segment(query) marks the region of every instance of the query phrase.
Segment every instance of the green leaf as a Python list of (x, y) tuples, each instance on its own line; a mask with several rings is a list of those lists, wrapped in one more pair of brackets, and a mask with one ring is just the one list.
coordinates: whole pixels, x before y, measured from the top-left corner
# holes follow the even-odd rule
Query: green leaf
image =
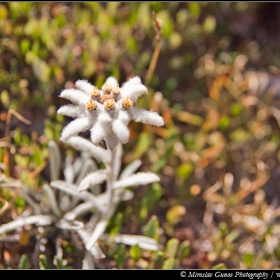
[(173, 258), (169, 258), (165, 260), (163, 264), (162, 269), (171, 269), (175, 268), (175, 259)]
[(227, 268), (224, 263), (218, 263), (220, 264), (216, 264), (216, 265), (211, 268), (213, 269), (222, 270), (223, 269), (227, 269)]
[(45, 255), (44, 254), (40, 254), (39, 257), (39, 264), (41, 269), (52, 269), (51, 265), (49, 264)]
[(181, 164), (177, 169), (177, 173), (179, 177), (183, 179), (187, 179), (193, 171), (193, 166), (191, 164), (187, 163), (185, 164)]
[(120, 232), (121, 230), (122, 225), (123, 221), (123, 215), (122, 213), (118, 213), (114, 218), (110, 220), (108, 225), (107, 228), (109, 233), (112, 234), (116, 234)]
[(154, 215), (153, 215), (144, 227), (143, 230), (144, 235), (148, 237), (150, 237), (156, 240), (157, 242), (159, 239), (159, 233), (158, 235), (159, 227), (159, 223), (157, 217)]
[(167, 211), (166, 216), (167, 220), (170, 224), (174, 225), (181, 221), (183, 215), (184, 216), (186, 214), (186, 210), (184, 206), (180, 205), (175, 205)]
[(158, 200), (159, 200), (163, 193), (162, 187), (157, 183), (153, 183), (152, 185), (145, 194), (141, 201), (140, 217), (141, 219), (145, 219), (148, 213), (154, 206)]
[(18, 208), (23, 208), (25, 205), (25, 201), (21, 196), (17, 196), (14, 201), (15, 207)]
[(169, 239), (166, 246), (166, 250), (169, 257), (170, 258), (175, 258), (175, 254), (176, 255), (179, 243), (179, 240), (176, 238), (173, 238)]
[(161, 265), (164, 259), (164, 253), (161, 251), (157, 251), (155, 257), (154, 261), (154, 265), (157, 266)]
[(196, 18), (200, 15), (201, 9), (200, 10), (200, 5), (197, 3), (191, 2), (193, 3), (188, 3), (188, 5), (189, 11), (192, 16)]
[(2, 104), (6, 107), (9, 107), (10, 103), (10, 99), (9, 96), (8, 91), (4, 90), (1, 92), (1, 100)]
[(55, 255), (56, 267), (58, 269), (68, 269), (68, 267), (67, 266), (63, 264), (63, 259), (59, 258), (56, 256)]
[(37, 58), (33, 60), (32, 65), (33, 70), (34, 74), (36, 77), (37, 78), (43, 82), (47, 82), (49, 80), (50, 72), (50, 68), (46, 62), (38, 58)]
[(130, 255), (133, 259), (137, 261), (141, 256), (141, 249), (137, 244), (133, 246), (131, 246), (130, 251)]
[(124, 244), (120, 244), (119, 247), (118, 245), (114, 252), (114, 260), (116, 261), (116, 265), (118, 269), (121, 269), (123, 266), (126, 259), (126, 251), (125, 246)]
[(209, 16), (208, 15), (204, 21), (203, 26), (203, 28), (206, 34), (207, 32), (208, 34), (213, 33), (216, 27), (216, 20), (214, 16), (210, 15)]
[(152, 138), (150, 133), (145, 131), (143, 131), (140, 135), (138, 142), (137, 140), (137, 145), (135, 151), (135, 152), (139, 157), (143, 155), (147, 150), (150, 146), (152, 142)]
[(21, 269), (29, 269), (30, 267), (30, 263), (27, 255), (25, 254), (23, 254), (20, 259), (19, 262), (18, 268)]
[(189, 240), (184, 240), (186, 241), (181, 242), (179, 246), (177, 256), (178, 254), (178, 259), (181, 261), (188, 256), (189, 256), (189, 255), (191, 251), (191, 245)]

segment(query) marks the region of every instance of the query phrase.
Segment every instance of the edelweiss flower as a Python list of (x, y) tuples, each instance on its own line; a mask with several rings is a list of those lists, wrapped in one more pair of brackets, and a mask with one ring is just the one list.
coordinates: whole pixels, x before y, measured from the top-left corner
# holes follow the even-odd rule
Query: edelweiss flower
[(58, 109), (57, 113), (71, 117), (76, 119), (69, 123), (63, 130), (61, 136), (62, 141), (67, 142), (73, 136), (90, 129), (92, 142), (97, 145), (104, 139), (108, 147), (112, 150), (117, 144), (119, 139), (123, 144), (128, 142), (129, 136), (129, 130), (126, 125), (132, 120), (161, 127), (164, 123), (163, 119), (158, 113), (135, 107), (136, 102), (141, 95), (147, 93), (147, 88), (141, 82), (139, 77), (132, 78), (119, 88), (117, 81), (114, 77), (109, 77), (100, 90), (96, 87), (92, 85), (85, 80), (78, 80), (75, 84), (77, 89), (66, 89), (61, 92), (60, 96), (69, 100), (75, 105), (65, 105)]

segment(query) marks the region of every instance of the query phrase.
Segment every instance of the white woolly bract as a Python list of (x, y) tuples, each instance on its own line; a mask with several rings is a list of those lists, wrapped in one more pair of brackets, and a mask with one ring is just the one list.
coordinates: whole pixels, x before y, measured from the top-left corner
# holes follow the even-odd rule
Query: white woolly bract
[(129, 109), (129, 113), (132, 119), (137, 122), (140, 122), (148, 124), (157, 126), (161, 126), (164, 125), (164, 121), (162, 117), (157, 113), (156, 112), (148, 111), (147, 110), (134, 107)]
[(133, 186), (142, 185), (159, 181), (160, 179), (156, 174), (148, 172), (140, 172), (127, 177), (120, 180), (115, 183), (114, 188), (122, 188), (130, 186)]
[(119, 120), (126, 125), (129, 123), (130, 119), (130, 118), (127, 112), (123, 110), (120, 110), (118, 114), (118, 120)]
[(141, 80), (140, 77), (136, 76), (132, 78), (131, 78), (123, 84), (121, 88), (123, 89), (127, 89), (128, 88), (136, 85), (141, 84)]
[(112, 77), (110, 77), (106, 79), (106, 83), (112, 86), (113, 87), (115, 87), (118, 83), (117, 79), (116, 78), (111, 76)]
[(84, 105), (84, 109), (89, 98), (87, 94), (82, 92), (82, 91), (75, 89), (65, 89), (60, 93), (60, 97), (70, 100), (72, 102), (77, 105)]
[(83, 113), (80, 109), (80, 108), (74, 105), (65, 105), (61, 107), (57, 110), (57, 113), (63, 115), (68, 116), (73, 118), (77, 118), (78, 117)]
[(156, 240), (153, 239), (145, 236), (119, 234), (117, 235), (116, 235), (114, 240), (118, 243), (122, 243), (128, 245), (132, 245), (132, 246), (137, 244), (140, 248), (147, 250), (151, 250), (154, 251), (159, 249), (160, 247)]
[(19, 227), (26, 226), (26, 225), (35, 224), (43, 226), (48, 225), (50, 225), (53, 221), (51, 216), (49, 215), (33, 215), (35, 216), (31, 216), (23, 218), (19, 218), (13, 221), (6, 224), (1, 225), (0, 228), (0, 234), (2, 234), (9, 231), (14, 230)]
[(108, 175), (107, 174), (104, 170), (99, 170), (94, 172), (93, 172), (86, 176), (81, 182), (78, 189), (79, 192), (87, 189), (91, 186), (97, 185), (103, 183), (101, 182), (105, 181)]
[(63, 141), (67, 141), (71, 136), (75, 136), (91, 127), (91, 125), (89, 122), (88, 118), (77, 118), (68, 124), (63, 130), (61, 136), (61, 140)]
[(124, 144), (128, 142), (130, 134), (130, 132), (126, 125), (118, 119), (114, 121), (112, 125), (113, 132), (114, 132), (119, 140)]
[(99, 122), (98, 122), (91, 128), (90, 133), (91, 140), (94, 145), (98, 145), (102, 140), (103, 139), (105, 138), (106, 134), (105, 130), (105, 126), (103, 125)]
[(89, 141), (78, 136), (76, 136), (70, 138), (67, 143), (69, 144), (78, 150), (85, 152), (92, 156), (97, 160), (105, 163), (110, 162), (111, 158), (111, 154), (106, 150), (100, 147), (95, 146), (94, 144)]
[(89, 95), (91, 94), (94, 89), (94, 86), (90, 84), (87, 80), (77, 80), (75, 84), (77, 88), (81, 90)]
[(121, 88), (121, 94), (122, 98), (124, 98), (128, 97), (132, 102), (136, 102), (141, 95), (149, 93), (148, 92), (146, 86), (145, 86), (141, 84), (137, 84), (129, 87), (123, 88)]

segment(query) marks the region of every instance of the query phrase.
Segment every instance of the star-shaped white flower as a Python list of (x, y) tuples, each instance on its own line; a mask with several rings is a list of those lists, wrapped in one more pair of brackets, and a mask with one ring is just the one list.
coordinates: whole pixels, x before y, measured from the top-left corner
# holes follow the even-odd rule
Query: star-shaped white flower
[(131, 120), (161, 127), (164, 123), (163, 118), (157, 113), (136, 107), (136, 102), (141, 95), (147, 93), (147, 88), (141, 82), (139, 77), (132, 78), (124, 83), (120, 89), (117, 80), (113, 77), (109, 77), (106, 81), (101, 90), (84, 80), (78, 80), (75, 84), (77, 89), (66, 89), (61, 92), (60, 97), (70, 100), (75, 105), (65, 105), (58, 109), (57, 113), (71, 117), (75, 119), (64, 128), (61, 135), (61, 140), (67, 142), (71, 137), (90, 129), (92, 142), (97, 145), (104, 139), (108, 147), (112, 150), (117, 144), (119, 140), (124, 144), (128, 142), (129, 136), (129, 130), (127, 126)]

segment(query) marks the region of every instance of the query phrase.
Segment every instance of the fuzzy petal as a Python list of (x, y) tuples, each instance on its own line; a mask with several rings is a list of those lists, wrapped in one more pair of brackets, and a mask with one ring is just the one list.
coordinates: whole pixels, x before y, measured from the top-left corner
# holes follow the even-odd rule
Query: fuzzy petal
[(57, 113), (63, 115), (68, 116), (74, 118), (76, 118), (82, 115), (83, 112), (81, 110), (78, 106), (74, 105), (63, 105), (65, 106), (61, 106), (57, 111)]
[(130, 134), (130, 132), (126, 125), (118, 119), (112, 123), (112, 127), (113, 131), (116, 135), (119, 140), (124, 144), (128, 142)]
[(98, 122), (91, 128), (90, 132), (91, 136), (91, 140), (94, 145), (97, 145), (105, 138), (106, 134), (105, 127), (99, 122)]
[(98, 170), (98, 171), (91, 173), (84, 178), (81, 182), (78, 190), (79, 192), (87, 189), (91, 186), (97, 185), (102, 183), (102, 182), (106, 180), (107, 176), (107, 173), (103, 170)]
[(160, 179), (156, 174), (148, 172), (140, 172), (120, 180), (115, 183), (114, 188), (124, 188), (130, 186), (144, 185), (147, 184), (159, 181)]
[(148, 111), (147, 110), (134, 107), (129, 109), (129, 114), (130, 114), (132, 119), (137, 122), (141, 122), (147, 124), (155, 125), (156, 126), (160, 126), (164, 125), (164, 121), (162, 117), (156, 112)]
[(136, 102), (141, 95), (149, 93), (148, 92), (146, 86), (145, 86), (141, 84), (137, 84), (129, 87), (123, 88), (121, 88), (121, 97), (124, 98), (128, 97), (132, 102)]
[(88, 118), (83, 117), (74, 120), (67, 125), (63, 130), (61, 135), (61, 139), (64, 143), (65, 142), (72, 136), (75, 136), (80, 132), (86, 131), (88, 128), (89, 130), (92, 125), (93, 124), (89, 122)]
[(94, 86), (90, 84), (87, 80), (77, 80), (75, 84), (78, 89), (79, 89), (85, 93), (89, 95), (91, 94), (94, 89)]
[(126, 89), (132, 86), (134, 86), (140, 84), (141, 84), (141, 80), (140, 77), (136, 76), (132, 78), (131, 78), (123, 84), (121, 88), (124, 89)]
[(106, 83), (112, 86), (113, 87), (115, 87), (118, 83), (119, 82), (115, 79), (117, 78), (115, 78), (111, 76), (112, 77), (110, 77), (106, 79)]
[(70, 100), (72, 102), (77, 105), (81, 105), (84, 104), (84, 109), (86, 103), (89, 99), (88, 95), (81, 91), (76, 89), (65, 89), (60, 93), (60, 97)]

